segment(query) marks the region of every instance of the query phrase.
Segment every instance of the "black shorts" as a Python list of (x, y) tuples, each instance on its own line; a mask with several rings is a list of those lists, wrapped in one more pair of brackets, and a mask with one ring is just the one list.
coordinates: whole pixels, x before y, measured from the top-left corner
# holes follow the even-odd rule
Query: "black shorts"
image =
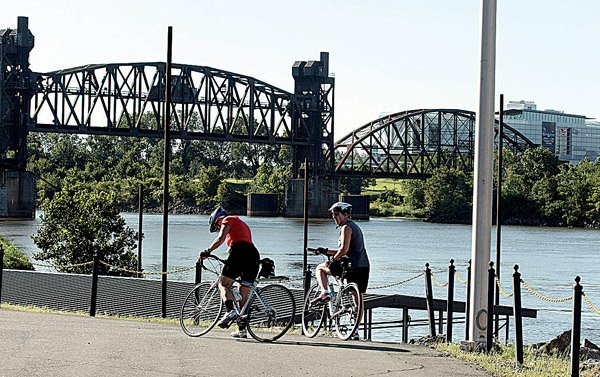
[(370, 267), (352, 267), (347, 257), (343, 257), (342, 259), (331, 262), (328, 267), (332, 275), (340, 277), (346, 268), (345, 278), (349, 283), (353, 282), (357, 284), (360, 292), (365, 293), (367, 289), (368, 285), (369, 275), (370, 271)]
[(235, 242), (230, 247), (229, 254), (222, 271), (222, 275), (231, 279), (237, 279), (239, 276), (243, 282), (251, 285), (255, 280), (258, 273), (260, 256), (258, 251), (252, 243), (244, 242)]
[(360, 292), (365, 293), (367, 289), (369, 279), (370, 267), (353, 267), (347, 275), (347, 280), (349, 283), (353, 282), (357, 284)]

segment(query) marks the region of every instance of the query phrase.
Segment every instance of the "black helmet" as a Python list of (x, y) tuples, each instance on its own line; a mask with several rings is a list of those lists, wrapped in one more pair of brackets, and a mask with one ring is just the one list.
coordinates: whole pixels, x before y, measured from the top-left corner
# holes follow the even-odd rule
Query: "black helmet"
[(221, 206), (220, 206), (214, 210), (213, 211), (210, 216), (209, 221), (210, 232), (215, 232), (219, 231), (219, 228), (216, 223), (218, 218), (224, 217), (228, 215), (228, 212)]
[(348, 203), (344, 202), (336, 202), (330, 207), (328, 211), (331, 212), (338, 212), (348, 214), (350, 214), (352, 209), (352, 205)]

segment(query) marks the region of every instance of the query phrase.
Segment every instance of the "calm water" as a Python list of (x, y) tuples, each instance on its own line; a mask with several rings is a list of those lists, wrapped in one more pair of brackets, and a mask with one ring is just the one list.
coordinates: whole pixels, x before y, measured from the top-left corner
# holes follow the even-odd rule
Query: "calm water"
[[(502, 241), (501, 283), (506, 291), (512, 292), (513, 265), (518, 264), (524, 281), (548, 298), (561, 298), (571, 295), (575, 276), (580, 276), (584, 291), (593, 304), (600, 308), (600, 230), (521, 227), (502, 226)], [(439, 282), (446, 282), (448, 261), (453, 258), (461, 279), (466, 279), (466, 268), (471, 252), (471, 226), (433, 224), (403, 219), (374, 218), (360, 224), (364, 232), (372, 267), (370, 286), (375, 287), (401, 281), (420, 273), (428, 262)], [(243, 218), (251, 227), (254, 240), (263, 257), (275, 259), (277, 275), (301, 276), (303, 256), (303, 220), (279, 218)], [(208, 246), (215, 235), (208, 232), (208, 217), (199, 215), (171, 215), (169, 219), (169, 270), (192, 266), (199, 251)], [(524, 319), (524, 342), (529, 343), (548, 340), (571, 327), (571, 302), (553, 303), (542, 300), (523, 289), (523, 306), (540, 309), (537, 319)], [(143, 267), (147, 271), (161, 270), (162, 215), (144, 215)], [(39, 225), (39, 219), (25, 222), (17, 221), (0, 222), (0, 233), (6, 236), (29, 255), (38, 250), (30, 238)], [(309, 227), (309, 246), (336, 247), (338, 232), (332, 220), (312, 220)], [(589, 309), (584, 300), (583, 304), (582, 337), (600, 343), (600, 316)], [(397, 293), (424, 296), (424, 279), (419, 278), (408, 283), (384, 289), (368, 289), (372, 293)], [(374, 332), (373, 336), (375, 340), (400, 341), (400, 329), (381, 329)], [(401, 310), (374, 310), (374, 321), (401, 319)], [(455, 299), (465, 300), (465, 286), (455, 279)], [(169, 279), (193, 281), (193, 271), (170, 275)], [(129, 213), (123, 215), (130, 226), (137, 231), (137, 214)], [(427, 327), (414, 327), (409, 330), (411, 338), (425, 335)], [(464, 325), (456, 324), (453, 339), (464, 339)], [(446, 288), (434, 286), (434, 297), (446, 298)], [(309, 264), (314, 266), (322, 261), (321, 256), (309, 256)], [(413, 319), (425, 318), (425, 312), (411, 312)], [(492, 255), (491, 259), (495, 260), (495, 230), (493, 228)], [(512, 300), (501, 296), (501, 305), (512, 305)], [(226, 256), (223, 245), (216, 254)], [(37, 270), (48, 270), (39, 266)]]

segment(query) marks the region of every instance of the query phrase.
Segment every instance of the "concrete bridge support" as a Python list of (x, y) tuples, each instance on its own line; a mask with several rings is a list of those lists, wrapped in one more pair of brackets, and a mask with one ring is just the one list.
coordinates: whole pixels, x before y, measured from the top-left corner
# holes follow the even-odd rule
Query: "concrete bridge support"
[[(326, 218), (330, 216), (327, 210), (330, 205), (339, 200), (339, 181), (336, 179), (328, 179), (316, 177), (309, 180), (308, 201), (308, 214), (309, 218)], [(300, 218), (304, 216), (304, 180), (300, 179), (293, 179), (288, 182), (285, 198), (285, 217)]]
[(9, 171), (0, 171), (0, 218), (16, 218), (35, 219), (35, 180), (33, 175), (27, 172)]

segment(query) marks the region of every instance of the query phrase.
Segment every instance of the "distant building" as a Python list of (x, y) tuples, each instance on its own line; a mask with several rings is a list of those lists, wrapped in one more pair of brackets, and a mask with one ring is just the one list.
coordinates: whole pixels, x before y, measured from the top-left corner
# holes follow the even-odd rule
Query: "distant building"
[(600, 122), (588, 118), (582, 115), (567, 114), (562, 111), (552, 110), (539, 111), (534, 101), (509, 101), (504, 112), (504, 123), (514, 128), (534, 143), (553, 150), (560, 161), (567, 161), (575, 165), (586, 157), (594, 162), (600, 155)]

